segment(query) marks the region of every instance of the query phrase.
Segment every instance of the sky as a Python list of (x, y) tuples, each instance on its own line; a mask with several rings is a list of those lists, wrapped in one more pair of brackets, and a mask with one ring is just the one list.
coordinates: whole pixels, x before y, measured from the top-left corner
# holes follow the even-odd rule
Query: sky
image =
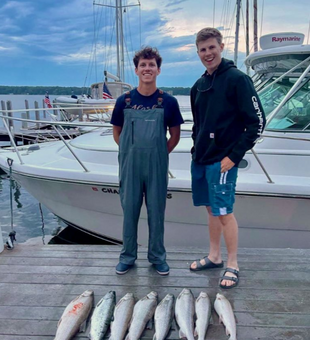
[[(0, 85), (15, 86), (68, 86), (89, 87), (92, 83), (103, 80), (104, 69), (116, 75), (115, 9), (110, 6), (115, 6), (116, 0), (0, 0)], [(190, 87), (205, 70), (197, 56), (195, 42), (195, 35), (201, 28), (209, 26), (219, 28), (224, 36), (225, 47), (223, 56), (229, 59), (234, 59), (235, 11), (236, 0), (140, 0), (140, 6), (130, 6), (138, 4), (138, 0), (122, 0), (123, 6), (127, 6), (123, 11), (125, 81), (137, 87), (137, 78), (134, 73), (132, 58), (135, 51), (146, 45), (157, 47), (163, 59), (161, 71), (157, 81), (158, 86), (177, 87)], [(258, 0), (258, 36), (278, 32), (299, 32), (305, 35), (305, 43), (310, 43), (309, 32), (310, 9), (309, 0)], [(240, 23), (238, 66), (241, 70), (245, 70), (244, 62), (245, 56), (245, 0), (243, 0)], [(253, 51), (253, 1), (250, 0), (250, 51)]]

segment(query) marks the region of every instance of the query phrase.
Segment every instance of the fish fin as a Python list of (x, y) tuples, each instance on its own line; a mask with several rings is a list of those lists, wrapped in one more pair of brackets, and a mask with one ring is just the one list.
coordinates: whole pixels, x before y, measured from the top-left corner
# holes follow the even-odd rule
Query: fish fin
[(129, 334), (129, 332), (125, 338), (125, 340), (130, 340)]
[(183, 333), (181, 329), (179, 331), (179, 338), (187, 338), (185, 334)]
[(219, 315), (219, 324), (223, 323), (223, 319), (221, 315)]
[(214, 324), (214, 321), (212, 316), (210, 316), (209, 320), (209, 324)]
[(156, 332), (153, 336), (153, 340), (156, 340)]
[(62, 321), (62, 317), (61, 317), (58, 322), (57, 327), (57, 329), (60, 325)]
[(176, 321), (174, 317), (171, 322), (171, 330), (176, 330), (177, 328)]
[(80, 325), (79, 332), (85, 332), (87, 327), (86, 328), (87, 324), (87, 320), (88, 319), (84, 320), (82, 324)]
[(152, 330), (153, 326), (153, 322), (152, 318), (147, 322), (146, 327), (146, 329)]
[(196, 327), (194, 331), (194, 337), (197, 336), (198, 336), (197, 327)]

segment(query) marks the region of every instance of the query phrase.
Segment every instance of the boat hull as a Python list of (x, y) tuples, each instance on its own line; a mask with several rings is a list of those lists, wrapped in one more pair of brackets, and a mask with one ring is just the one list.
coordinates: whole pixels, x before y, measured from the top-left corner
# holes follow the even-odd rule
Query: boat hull
[[(82, 183), (40, 178), (19, 173), (15, 173), (14, 178), (28, 191), (55, 214), (72, 225), (109, 238), (119, 243), (122, 239), (122, 226), (123, 218), (119, 195), (119, 189), (117, 185), (97, 183)], [(244, 247), (275, 248), (308, 248), (310, 241), (310, 231), (307, 217), (310, 210), (310, 199), (294, 197), (276, 196), (269, 194), (255, 194), (236, 192), (235, 214), (239, 224), (239, 246)], [(169, 187), (167, 195), (167, 202), (165, 220), (165, 245), (170, 246), (206, 246), (208, 241), (207, 216), (205, 207), (194, 207), (192, 203), (192, 197), (190, 189), (178, 190)], [(139, 223), (138, 242), (142, 245), (148, 245), (148, 231), (145, 205), (143, 205)]]

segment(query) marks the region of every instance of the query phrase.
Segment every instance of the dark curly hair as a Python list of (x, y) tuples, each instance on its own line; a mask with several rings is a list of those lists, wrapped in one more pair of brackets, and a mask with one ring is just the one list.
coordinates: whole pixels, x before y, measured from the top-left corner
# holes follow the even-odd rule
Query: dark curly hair
[(153, 59), (153, 57), (156, 61), (158, 68), (160, 68), (162, 63), (162, 58), (159, 53), (157, 49), (158, 48), (153, 48), (149, 46), (147, 46), (143, 48), (135, 53), (135, 55), (133, 59), (134, 64), (137, 69), (139, 62), (140, 59)]

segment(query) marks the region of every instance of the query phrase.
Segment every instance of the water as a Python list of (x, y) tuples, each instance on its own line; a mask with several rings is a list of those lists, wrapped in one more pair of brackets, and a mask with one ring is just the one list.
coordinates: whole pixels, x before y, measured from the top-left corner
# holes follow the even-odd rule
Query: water
[[(40, 206), (39, 202), (16, 182), (12, 182), (13, 229), (16, 231), (16, 237), (18, 244), (38, 237), (38, 241), (44, 244), (48, 243), (48, 240), (60, 230), (64, 228), (65, 224), (61, 221), (43, 205)], [(5, 243), (12, 228), (10, 193), (10, 181), (8, 175), (2, 174), (0, 177), (0, 224), (2, 231), (4, 241)], [(44, 97), (43, 95), (0, 95), (0, 100), (6, 101), (11, 100), (13, 109), (25, 109), (25, 99), (28, 100), (30, 108), (34, 108), (34, 101), (38, 101), (40, 108)], [(190, 106), (189, 96), (176, 96), (180, 106), (184, 108)], [(51, 95), (50, 98), (51, 102), (56, 96)], [(0, 118), (0, 126), (3, 126), (2, 120)]]

